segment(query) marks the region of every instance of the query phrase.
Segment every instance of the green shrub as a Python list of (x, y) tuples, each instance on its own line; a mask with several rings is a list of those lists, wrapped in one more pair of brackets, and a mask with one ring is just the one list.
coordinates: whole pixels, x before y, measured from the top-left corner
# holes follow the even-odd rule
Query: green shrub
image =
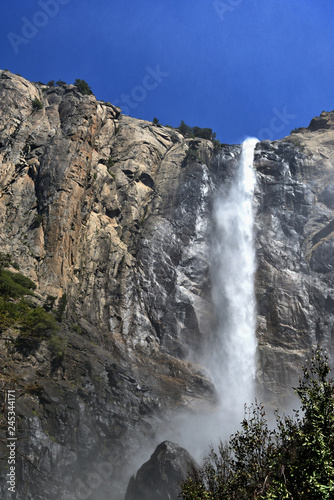
[(189, 147), (186, 154), (185, 158), (183, 160), (182, 164), (183, 168), (188, 162), (193, 163), (191, 162), (196, 162), (200, 161), (200, 156), (197, 150), (193, 149), (190, 147)]
[(57, 331), (58, 328), (55, 317), (50, 313), (48, 313), (41, 307), (37, 307), (34, 309), (30, 309), (25, 316), (22, 321), (21, 331), (24, 336), (42, 339), (50, 337), (51, 334)]
[(328, 378), (330, 371), (327, 359), (318, 349), (303, 371), (303, 376), (296, 391), (301, 401), (302, 417), (297, 410), (293, 417), (276, 417), (277, 425), (276, 430), (269, 430), (263, 406), (256, 403), (246, 411), (241, 430), (235, 433), (225, 445), (221, 443), (217, 452), (212, 448), (199, 470), (194, 468), (189, 472), (187, 480), (183, 483), (180, 497), (184, 500), (207, 499), (276, 499), (313, 500), (334, 498), (334, 381)]
[(55, 85), (55, 80), (50, 80), (46, 85), (50, 87), (54, 87)]
[(33, 221), (33, 226), (36, 227), (40, 227), (40, 226), (43, 222), (44, 219), (42, 215), (38, 213), (36, 214), (35, 215)]
[(61, 322), (66, 308), (67, 302), (67, 297), (66, 292), (59, 300), (56, 310), (55, 316), (58, 322)]
[(5, 331), (9, 328), (16, 325), (18, 327), (22, 319), (29, 310), (29, 307), (22, 301), (18, 302), (20, 303), (10, 301), (4, 297), (0, 297), (0, 332)]
[(213, 142), (214, 147), (214, 151), (216, 151), (222, 147), (222, 145), (219, 140), (214, 139), (212, 142)]
[(11, 264), (12, 266), (12, 258), (10, 254), (8, 253), (6, 253), (0, 252), (0, 269), (2, 269), (5, 267), (9, 267)]
[(43, 308), (48, 312), (52, 310), (57, 297), (49, 295), (48, 295), (44, 304), (43, 303)]
[(92, 92), (91, 88), (85, 80), (80, 79), (76, 79), (74, 83), (78, 90), (80, 92), (84, 95), (88, 95), (92, 94)]
[(47, 343), (49, 349), (51, 354), (52, 362), (55, 363), (60, 363), (64, 357), (66, 352), (67, 344), (68, 344), (67, 339), (54, 334), (49, 339)]
[(81, 327), (80, 326), (76, 324), (72, 324), (71, 328), (75, 333), (80, 334), (82, 333)]
[(20, 273), (14, 273), (7, 270), (0, 270), (0, 295), (13, 298), (20, 297), (27, 295), (33, 295), (32, 290), (36, 289), (36, 286), (31, 280)]
[(8, 275), (9, 275), (14, 282), (20, 285), (24, 288), (34, 290), (36, 289), (36, 284), (29, 278), (20, 273), (13, 273), (9, 271), (3, 271)]
[(185, 123), (182, 119), (180, 123), (180, 124), (177, 128), (179, 131), (183, 136), (190, 136), (193, 132), (193, 128), (185, 124)]
[(185, 124), (183, 120), (181, 120), (180, 124), (177, 128), (182, 135), (186, 137), (193, 137), (193, 138), (197, 137), (209, 140), (215, 143), (216, 137), (216, 133), (211, 130), (213, 129), (209, 128), (202, 128), (197, 126), (191, 127)]
[(32, 102), (32, 105), (34, 109), (42, 109), (43, 107), (43, 105), (40, 100), (36, 97), (35, 97)]

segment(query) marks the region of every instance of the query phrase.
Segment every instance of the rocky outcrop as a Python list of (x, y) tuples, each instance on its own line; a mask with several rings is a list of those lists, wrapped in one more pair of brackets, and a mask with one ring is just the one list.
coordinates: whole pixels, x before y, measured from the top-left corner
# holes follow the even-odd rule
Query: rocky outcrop
[(258, 145), (255, 162), (258, 173), (258, 185), (256, 197), (257, 215), (257, 242), (258, 268), (256, 284), (258, 309), (259, 365), (259, 379), (269, 400), (282, 404), (291, 386), (295, 384), (310, 347), (319, 344), (327, 350), (333, 361), (334, 347), (333, 271), (334, 211), (332, 182), (334, 167), (334, 111), (312, 120), (309, 126), (280, 141), (270, 143), (265, 141)]
[[(36, 349), (21, 354), (9, 340), (2, 340), (2, 386), (16, 387), (20, 436), (29, 436), (28, 440), (20, 440), (21, 451), (37, 468), (18, 456), (20, 475), (17, 498), (78, 498), (90, 489), (90, 474), (99, 475), (92, 492), (95, 498), (104, 498), (112, 486), (114, 500), (124, 491), (124, 485), (117, 486), (124, 471), (144, 445), (157, 442), (161, 423), (179, 409), (199, 411), (215, 404), (214, 389), (203, 368), (191, 361), (190, 351), (197, 349), (208, 322), (209, 298), (207, 224), (209, 217), (208, 167), (198, 162), (187, 163), (188, 143), (178, 132), (122, 116), (118, 108), (79, 93), (74, 86), (48, 87), (29, 82), (4, 70), (0, 75), (1, 117), (0, 135), (1, 151), (0, 241), (2, 253), (10, 253), (22, 272), (36, 283), (35, 299), (41, 306), (54, 297), (54, 311), (61, 298), (67, 304), (60, 330), (54, 341), (61, 346), (63, 357), (55, 363), (48, 343), (42, 341)], [(97, 471), (101, 463), (112, 465), (112, 471), (106, 479)], [(212, 143), (201, 140), (203, 154), (212, 155)], [(42, 102), (42, 109), (35, 108), (31, 103), (36, 97)], [(6, 332), (5, 337), (15, 337), (15, 332)]]
[[(100, 500), (123, 498), (130, 470), (137, 468), (143, 446), (154, 450), (165, 422), (182, 409), (191, 412), (214, 411), (216, 400), (213, 386), (201, 363), (215, 320), (211, 301), (210, 262), (211, 208), (216, 192), (228, 190), (242, 148), (225, 145), (216, 150), (210, 141), (183, 137), (178, 131), (121, 115), (119, 108), (81, 94), (74, 86), (46, 87), (4, 71), (0, 73), (0, 232), (1, 252), (10, 254), (22, 272), (36, 283), (35, 305), (64, 308), (60, 329), (51, 341), (62, 354), (54, 358), (49, 341), (42, 339), (34, 349), (19, 350), (15, 342), (17, 330), (4, 331), (1, 341), (1, 387), (17, 389), (18, 442), (23, 456), (17, 456), (17, 500), (94, 498)], [(256, 280), (259, 348), (258, 380), (268, 401), (283, 402), (307, 353), (318, 341), (333, 354), (333, 192), (333, 113), (323, 113), (316, 122), (280, 141), (258, 143), (255, 155), (258, 184), (254, 203), (256, 209), (258, 269)], [(7, 485), (0, 483), (0, 491), (4, 497)], [(43, 108), (32, 105), (37, 97)]]
[(163, 441), (156, 449), (148, 461), (142, 465), (135, 476), (132, 477), (129, 483), (125, 497), (125, 500), (177, 500), (180, 492), (180, 485), (185, 479), (191, 467), (198, 467), (195, 461), (185, 449), (169, 441)]

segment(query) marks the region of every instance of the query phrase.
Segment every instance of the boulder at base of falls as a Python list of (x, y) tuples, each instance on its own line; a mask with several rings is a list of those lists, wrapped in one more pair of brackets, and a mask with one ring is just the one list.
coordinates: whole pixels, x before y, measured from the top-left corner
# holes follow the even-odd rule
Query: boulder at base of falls
[(165, 441), (158, 445), (156, 449), (148, 461), (141, 466), (136, 475), (130, 479), (125, 498), (125, 500), (177, 500), (180, 489), (180, 484), (186, 477), (187, 471), (191, 465), (197, 465), (195, 461), (189, 453), (183, 448), (169, 441)]

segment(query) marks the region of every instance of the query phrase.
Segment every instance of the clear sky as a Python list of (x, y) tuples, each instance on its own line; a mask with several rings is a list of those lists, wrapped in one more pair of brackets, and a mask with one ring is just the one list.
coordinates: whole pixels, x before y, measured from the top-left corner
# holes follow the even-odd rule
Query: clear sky
[(29, 80), (47, 82), (53, 79), (73, 83), (76, 78), (86, 79), (98, 99), (112, 102), (120, 106), (125, 114), (148, 120), (157, 117), (161, 123), (177, 126), (183, 119), (188, 125), (213, 128), (222, 143), (239, 143), (247, 136), (274, 139), (288, 135), (293, 128), (308, 125), (312, 117), (334, 108), (334, 0), (328, 0), (34, 0), (12, 0), (5, 3), (1, 13), (0, 67), (22, 75)]

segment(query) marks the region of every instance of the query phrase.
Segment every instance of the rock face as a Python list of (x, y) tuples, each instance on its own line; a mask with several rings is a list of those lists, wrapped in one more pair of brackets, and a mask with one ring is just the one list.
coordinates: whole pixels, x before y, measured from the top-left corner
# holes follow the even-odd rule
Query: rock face
[(257, 241), (258, 269), (256, 283), (258, 311), (259, 363), (259, 379), (269, 400), (283, 404), (289, 386), (296, 383), (301, 367), (311, 347), (319, 344), (328, 351), (333, 362), (334, 340), (334, 310), (333, 305), (334, 263), (333, 256), (334, 234), (333, 176), (334, 170), (334, 112), (330, 112), (312, 120), (310, 126), (282, 140), (271, 143), (265, 141), (258, 145), (255, 161), (258, 177), (258, 187), (256, 196), (257, 218)]
[[(210, 242), (212, 201), (217, 192), (229, 188), (242, 148), (225, 145), (217, 151), (209, 140), (184, 138), (178, 131), (121, 115), (118, 108), (82, 94), (73, 86), (49, 87), (29, 82), (4, 70), (0, 75), (0, 232), (1, 252), (10, 253), (23, 273), (36, 283), (35, 304), (42, 305), (54, 297), (54, 306), (66, 304), (56, 341), (63, 346), (63, 356), (55, 362), (48, 343), (42, 339), (37, 348), (23, 353), (15, 346), (15, 331), (3, 331), (1, 342), (1, 387), (16, 389), (19, 451), (31, 461), (17, 455), (17, 500), (93, 498), (99, 500), (123, 498), (130, 470), (135, 468), (141, 460), (136, 458), (144, 445), (154, 450), (165, 422), (182, 409), (192, 412), (213, 411), (216, 403), (214, 388), (201, 363), (215, 321), (210, 292)], [(324, 113), (307, 127), (280, 141), (258, 143), (255, 156), (258, 184), (254, 204), (256, 209), (258, 268), (256, 283), (258, 306), (258, 380), (268, 401), (283, 402), (308, 352), (319, 342), (333, 354), (334, 295), (333, 291), (334, 201), (333, 162), (334, 112)], [(1, 497), (6, 498), (7, 484), (0, 482)], [(41, 110), (32, 105), (36, 97), (42, 102)]]
[(186, 477), (187, 473), (191, 466), (197, 466), (196, 462), (186, 450), (169, 441), (163, 441), (156, 449), (150, 458), (138, 471), (136, 475), (131, 478), (124, 500), (177, 500), (180, 490), (180, 484)]
[[(18, 456), (18, 499), (88, 498), (88, 492), (98, 499), (123, 497), (127, 481), (122, 483), (123, 474), (143, 445), (156, 444), (163, 421), (179, 410), (202, 411), (215, 404), (214, 389), (203, 368), (193, 362), (189, 352), (199, 346), (210, 318), (208, 259), (209, 184), (207, 166), (198, 162), (188, 165), (185, 159), (192, 140), (185, 141), (178, 132), (121, 116), (119, 109), (78, 92), (74, 86), (50, 87), (38, 85), (5, 71), (0, 74), (0, 151), (1, 169), (0, 230), (1, 252), (10, 253), (22, 272), (37, 284), (36, 299), (42, 306), (50, 296), (56, 298), (54, 309), (61, 298), (66, 298), (67, 305), (57, 342), (66, 345), (62, 361), (54, 364), (47, 341), (41, 342), (38, 349), (24, 354), (18, 352), (14, 344), (1, 339), (2, 387), (16, 387), (20, 451), (31, 460), (37, 469)], [(200, 141), (203, 154), (212, 155), (213, 146), (209, 141)], [(44, 107), (35, 109), (31, 103), (37, 97)], [(106, 477), (98, 472), (101, 465), (110, 471)], [(14, 334), (6, 331), (6, 338)]]

